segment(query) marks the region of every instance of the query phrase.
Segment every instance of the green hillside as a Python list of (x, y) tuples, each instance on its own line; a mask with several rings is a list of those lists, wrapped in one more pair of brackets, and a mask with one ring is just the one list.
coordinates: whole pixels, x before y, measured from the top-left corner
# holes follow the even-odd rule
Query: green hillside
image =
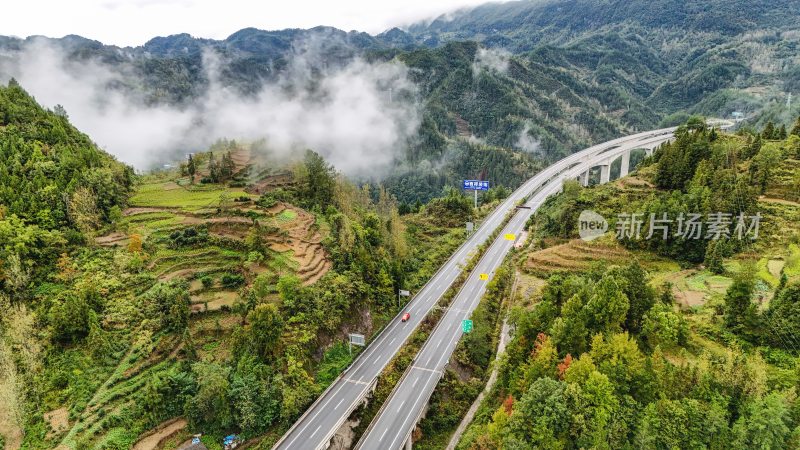
[[(680, 124), (673, 140), (647, 155), (635, 150), (631, 175), (600, 186), (569, 181), (534, 214), (473, 313), (474, 330), (462, 337), (412, 438), (415, 449), (443, 449), (454, 435), (459, 450), (532, 449), (800, 449), (800, 0), (627, 0), (533, 0), (489, 3), (376, 35), (327, 27), (277, 30), (242, 29), (221, 40), (178, 34), (123, 48), (71, 35), (60, 38), (0, 36), (0, 83), (6, 83), (26, 52), (60, 61), (75, 86), (105, 80), (85, 91), (106, 94), (135, 132), (153, 118), (176, 117), (175, 129), (186, 130), (147, 172), (136, 173), (71, 124), (65, 107), (41, 104), (12, 78), (0, 90), (0, 449), (169, 449), (182, 447), (198, 432), (209, 449), (219, 450), (222, 437), (236, 432), (251, 449), (268, 450), (364, 347), (347, 347), (350, 332), (372, 338), (399, 313), (398, 290), (418, 291), (467, 237), (464, 222), (480, 223), (512, 190), (556, 160), (597, 143), (639, 131)], [(279, 108), (242, 119), (242, 130), (283, 123), (287, 136), (315, 133), (366, 160), (380, 152), (388, 167), (353, 180), (325, 159), (325, 148), (272, 148), (295, 137), (212, 136), (239, 124), (233, 102), (270, 99), (292, 108)], [(369, 402), (350, 417), (351, 437), (359, 438), (479, 257), (473, 254), (465, 270), (384, 371)], [(300, 110), (326, 109), (327, 94), (365, 86), (374, 91), (363, 101), (348, 95), (329, 134), (328, 111), (293, 129)], [(393, 118), (419, 128), (375, 129), (376, 135), (345, 132), (365, 110), (395, 109)], [(579, 216), (588, 209), (608, 220), (608, 232), (594, 240), (580, 239)], [(474, 200), (460, 189), (463, 178), (488, 180), (492, 188)], [(744, 116), (729, 133), (708, 126), (705, 117), (732, 118), (734, 111)], [(707, 227), (693, 236), (686, 223), (695, 214)], [(393, 63), (391, 82), (381, 78), (381, 63)], [(729, 231), (712, 233), (707, 223), (714, 220)], [(658, 217), (671, 224), (669, 233), (656, 226)], [(141, 136), (142, 156), (154, 145)], [(327, 87), (331, 74), (344, 78)]]
[[(0, 89), (2, 124), (0, 134), (4, 171), (0, 223), (0, 385), (0, 441), (13, 448), (128, 448), (149, 431), (178, 445), (200, 431), (211, 445), (233, 431), (267, 449), (351, 360), (345, 341), (349, 331), (372, 335), (397, 313), (397, 289), (418, 290), (466, 237), (463, 223), (486, 215), (507, 192), (494, 189), (491, 200), (477, 210), (459, 192), (400, 216), (397, 203), (381, 186), (355, 186), (311, 150), (294, 162), (280, 164), (246, 142), (220, 141), (175, 169), (134, 176), (131, 171), (97, 149), (62, 116), (42, 110), (19, 86)], [(12, 192), (28, 194), (30, 201), (21, 203)], [(48, 204), (47, 192), (59, 194)]]
[(798, 108), (785, 108), (788, 93), (797, 94), (797, 12), (800, 5), (797, 1), (708, 1), (697, 3), (668, 0), (637, 1), (550, 0), (534, 2), (522, 1), (490, 3), (410, 27), (408, 33), (418, 41), (434, 47), (452, 41), (475, 40), (490, 48), (503, 48), (517, 55), (561, 69), (586, 82), (592, 82), (630, 98), (629, 122), (642, 127), (655, 117), (659, 120), (679, 112), (697, 113), (725, 117), (734, 111), (742, 112), (762, 127), (769, 120), (790, 124), (798, 114)]
[(96, 147), (89, 137), (75, 129), (64, 116), (41, 108), (15, 81), (6, 86), (0, 86), (0, 290), (12, 295), (26, 297), (31, 281), (41, 281), (44, 273), (54, 265), (60, 252), (83, 241), (80, 231), (91, 232), (118, 218), (126, 204), (133, 186), (133, 171)]

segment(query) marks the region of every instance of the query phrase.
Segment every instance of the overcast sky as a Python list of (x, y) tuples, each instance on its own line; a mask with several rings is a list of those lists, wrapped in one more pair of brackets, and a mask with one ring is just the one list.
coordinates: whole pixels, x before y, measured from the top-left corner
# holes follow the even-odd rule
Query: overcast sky
[(163, 36), (185, 32), (197, 37), (221, 39), (242, 28), (251, 27), (270, 30), (288, 28), (308, 28), (319, 25), (327, 25), (346, 30), (358, 30), (375, 34), (395, 26), (401, 26), (420, 20), (429, 19), (465, 6), (475, 6), (488, 0), (266, 0), (10, 0), (3, 5), (0, 17), (0, 34), (22, 37), (33, 35), (60, 37), (69, 34), (76, 34), (110, 44), (125, 46), (141, 45), (154, 36)]

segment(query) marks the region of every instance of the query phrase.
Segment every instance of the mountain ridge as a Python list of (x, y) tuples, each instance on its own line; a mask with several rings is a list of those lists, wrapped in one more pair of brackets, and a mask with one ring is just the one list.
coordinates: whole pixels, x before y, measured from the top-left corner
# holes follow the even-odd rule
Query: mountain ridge
[[(411, 69), (410, 76), (418, 88), (422, 118), (421, 127), (403, 152), (391, 177), (405, 177), (418, 170), (439, 180), (473, 177), (479, 174), (437, 170), (445, 154), (458, 154), (459, 138), (517, 152), (526, 150), (517, 144), (527, 139), (543, 150), (536, 157), (547, 160), (626, 132), (680, 123), (692, 114), (725, 117), (740, 111), (752, 126), (763, 127), (767, 121), (789, 125), (800, 112), (797, 105), (786, 106), (789, 93), (800, 94), (800, 27), (796, 26), (800, 4), (798, 0), (772, 2), (760, 0), (747, 4), (747, 14), (742, 14), (744, 2), (707, 1), (706, 7), (670, 0), (624, 2), (588, 0), (489, 3), (402, 28), (395, 27), (374, 35), (323, 26), (306, 29), (262, 30), (249, 26), (220, 40), (197, 38), (185, 33), (153, 38), (139, 47), (113, 47), (82, 37), (16, 39), (0, 36), (0, 78), (4, 59), (10, 60), (29, 45), (41, 39), (62, 49), (68, 61), (97, 61), (123, 74), (118, 87), (143, 97), (144, 104), (185, 108), (209, 91), (206, 56), (210, 52), (219, 56), (219, 83), (245, 97), (256, 95), (264, 85), (291, 76), (293, 58), (302, 57), (315, 80), (358, 59), (371, 64), (399, 60)], [(405, 201), (427, 200), (439, 194), (440, 181), (419, 193), (392, 192)], [(418, 165), (427, 159), (434, 170)], [(486, 63), (493, 58), (502, 71)]]

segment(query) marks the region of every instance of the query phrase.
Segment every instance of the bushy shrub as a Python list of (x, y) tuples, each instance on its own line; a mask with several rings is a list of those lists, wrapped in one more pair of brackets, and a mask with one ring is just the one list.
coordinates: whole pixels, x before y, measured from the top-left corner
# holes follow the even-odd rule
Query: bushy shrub
[(206, 289), (207, 289), (211, 288), (214, 284), (214, 279), (209, 276), (205, 276), (200, 279), (202, 286)]
[(221, 281), (222, 285), (227, 288), (235, 288), (241, 286), (245, 280), (243, 275), (239, 274), (226, 274), (222, 276)]
[(204, 227), (189, 227), (182, 230), (177, 230), (170, 234), (170, 247), (175, 248), (186, 246), (192, 246), (207, 242), (208, 240), (208, 230)]
[(268, 193), (261, 196), (257, 201), (257, 205), (266, 208), (270, 208), (276, 205), (278, 201), (273, 194)]

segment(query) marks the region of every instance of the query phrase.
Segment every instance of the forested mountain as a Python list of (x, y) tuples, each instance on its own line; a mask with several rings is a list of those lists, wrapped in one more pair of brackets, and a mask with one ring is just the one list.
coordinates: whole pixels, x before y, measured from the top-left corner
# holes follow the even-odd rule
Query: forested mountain
[(223, 83), (251, 94), (266, 80), (274, 79), (286, 65), (293, 48), (304, 42), (312, 42), (320, 46), (314, 54), (325, 58), (313, 62), (320, 67), (326, 64), (342, 64), (367, 50), (385, 48), (381, 42), (366, 33), (352, 32), (348, 33), (331, 27), (320, 26), (309, 30), (295, 29), (272, 31), (245, 28), (220, 41), (181, 34), (164, 37), (155, 37), (141, 46), (133, 47), (119, 47), (105, 44), (79, 36), (72, 35), (57, 39), (35, 36), (24, 39), (0, 36), (0, 63), (14, 60), (14, 55), (33, 45), (42, 44), (53, 46), (63, 53), (69, 61), (99, 61), (111, 68), (130, 70), (126, 75), (127, 83), (113, 88), (135, 90), (145, 94), (145, 101), (149, 103), (187, 104), (201, 94), (209, 81), (203, 67), (203, 51), (214, 51), (230, 63), (221, 73)]
[(29, 284), (54, 266), (60, 251), (83, 241), (80, 232), (90, 232), (119, 218), (132, 189), (134, 171), (96, 147), (89, 137), (75, 129), (64, 116), (41, 108), (20, 86), (12, 82), (8, 87), (0, 86), (0, 290), (15, 296), (27, 296)]
[[(133, 184), (133, 171), (96, 147), (89, 137), (75, 129), (64, 115), (42, 109), (20, 86), (13, 82), (7, 87), (0, 86), (0, 204), (4, 205), (6, 215), (15, 215), (48, 230), (71, 228), (107, 222), (124, 207)], [(85, 216), (92, 212), (92, 217)]]
[[(422, 120), (418, 132), (397, 158), (386, 185), (404, 202), (425, 201), (440, 193), (442, 186), (463, 178), (474, 178), (491, 171), (494, 182), (512, 187), (537, 166), (527, 164), (510, 171), (507, 161), (528, 156), (501, 156), (509, 153), (532, 152), (534, 159), (549, 160), (625, 132), (681, 122), (693, 113), (729, 118), (734, 111), (743, 113), (751, 123), (762, 127), (768, 120), (789, 125), (800, 109), (788, 96), (800, 88), (798, 1), (725, 2), (545, 0), (488, 4), (374, 36), (327, 27), (266, 31), (247, 27), (222, 40), (196, 38), (185, 34), (154, 38), (140, 47), (118, 48), (75, 36), (58, 39), (30, 38), (0, 38), (0, 67), (40, 41), (56, 47), (72, 61), (98, 61), (123, 74), (110, 88), (126, 92), (147, 104), (189, 106), (209, 89), (209, 71), (204, 56), (210, 51), (219, 56), (219, 82), (247, 96), (291, 71), (291, 61), (300, 55), (318, 77), (359, 57), (371, 61), (399, 60), (411, 67), (410, 76), (418, 86)], [(480, 147), (498, 155), (496, 164), (486, 157), (460, 168), (448, 163)], [(412, 192), (401, 186), (416, 185)]]
[(519, 51), (529, 50), (542, 43), (555, 43), (583, 32), (598, 30), (608, 26), (627, 24), (658, 30), (680, 31), (686, 34), (703, 33), (731, 36), (760, 29), (795, 26), (794, 16), (800, 5), (796, 0), (746, 2), (741, 0), (712, 0), (701, 2), (684, 2), (677, 0), (633, 1), (611, 0), (539, 0), (491, 3), (445, 15), (430, 22), (412, 25), (407, 32), (419, 39), (453, 40), (476, 39), (503, 42), (510, 50)]
[[(646, 102), (650, 110), (662, 115), (686, 109), (708, 114), (727, 115), (736, 110), (755, 115), (775, 96), (779, 103), (798, 87), (797, 54), (797, 15), (800, 5), (797, 1), (706, 1), (702, 2), (660, 1), (570, 1), (520, 1), (485, 5), (411, 27), (408, 32), (419, 41), (433, 45), (452, 40), (475, 39), (490, 47), (499, 47), (562, 67), (600, 82), (613, 85)], [(782, 121), (791, 122), (793, 114), (784, 114)]]

